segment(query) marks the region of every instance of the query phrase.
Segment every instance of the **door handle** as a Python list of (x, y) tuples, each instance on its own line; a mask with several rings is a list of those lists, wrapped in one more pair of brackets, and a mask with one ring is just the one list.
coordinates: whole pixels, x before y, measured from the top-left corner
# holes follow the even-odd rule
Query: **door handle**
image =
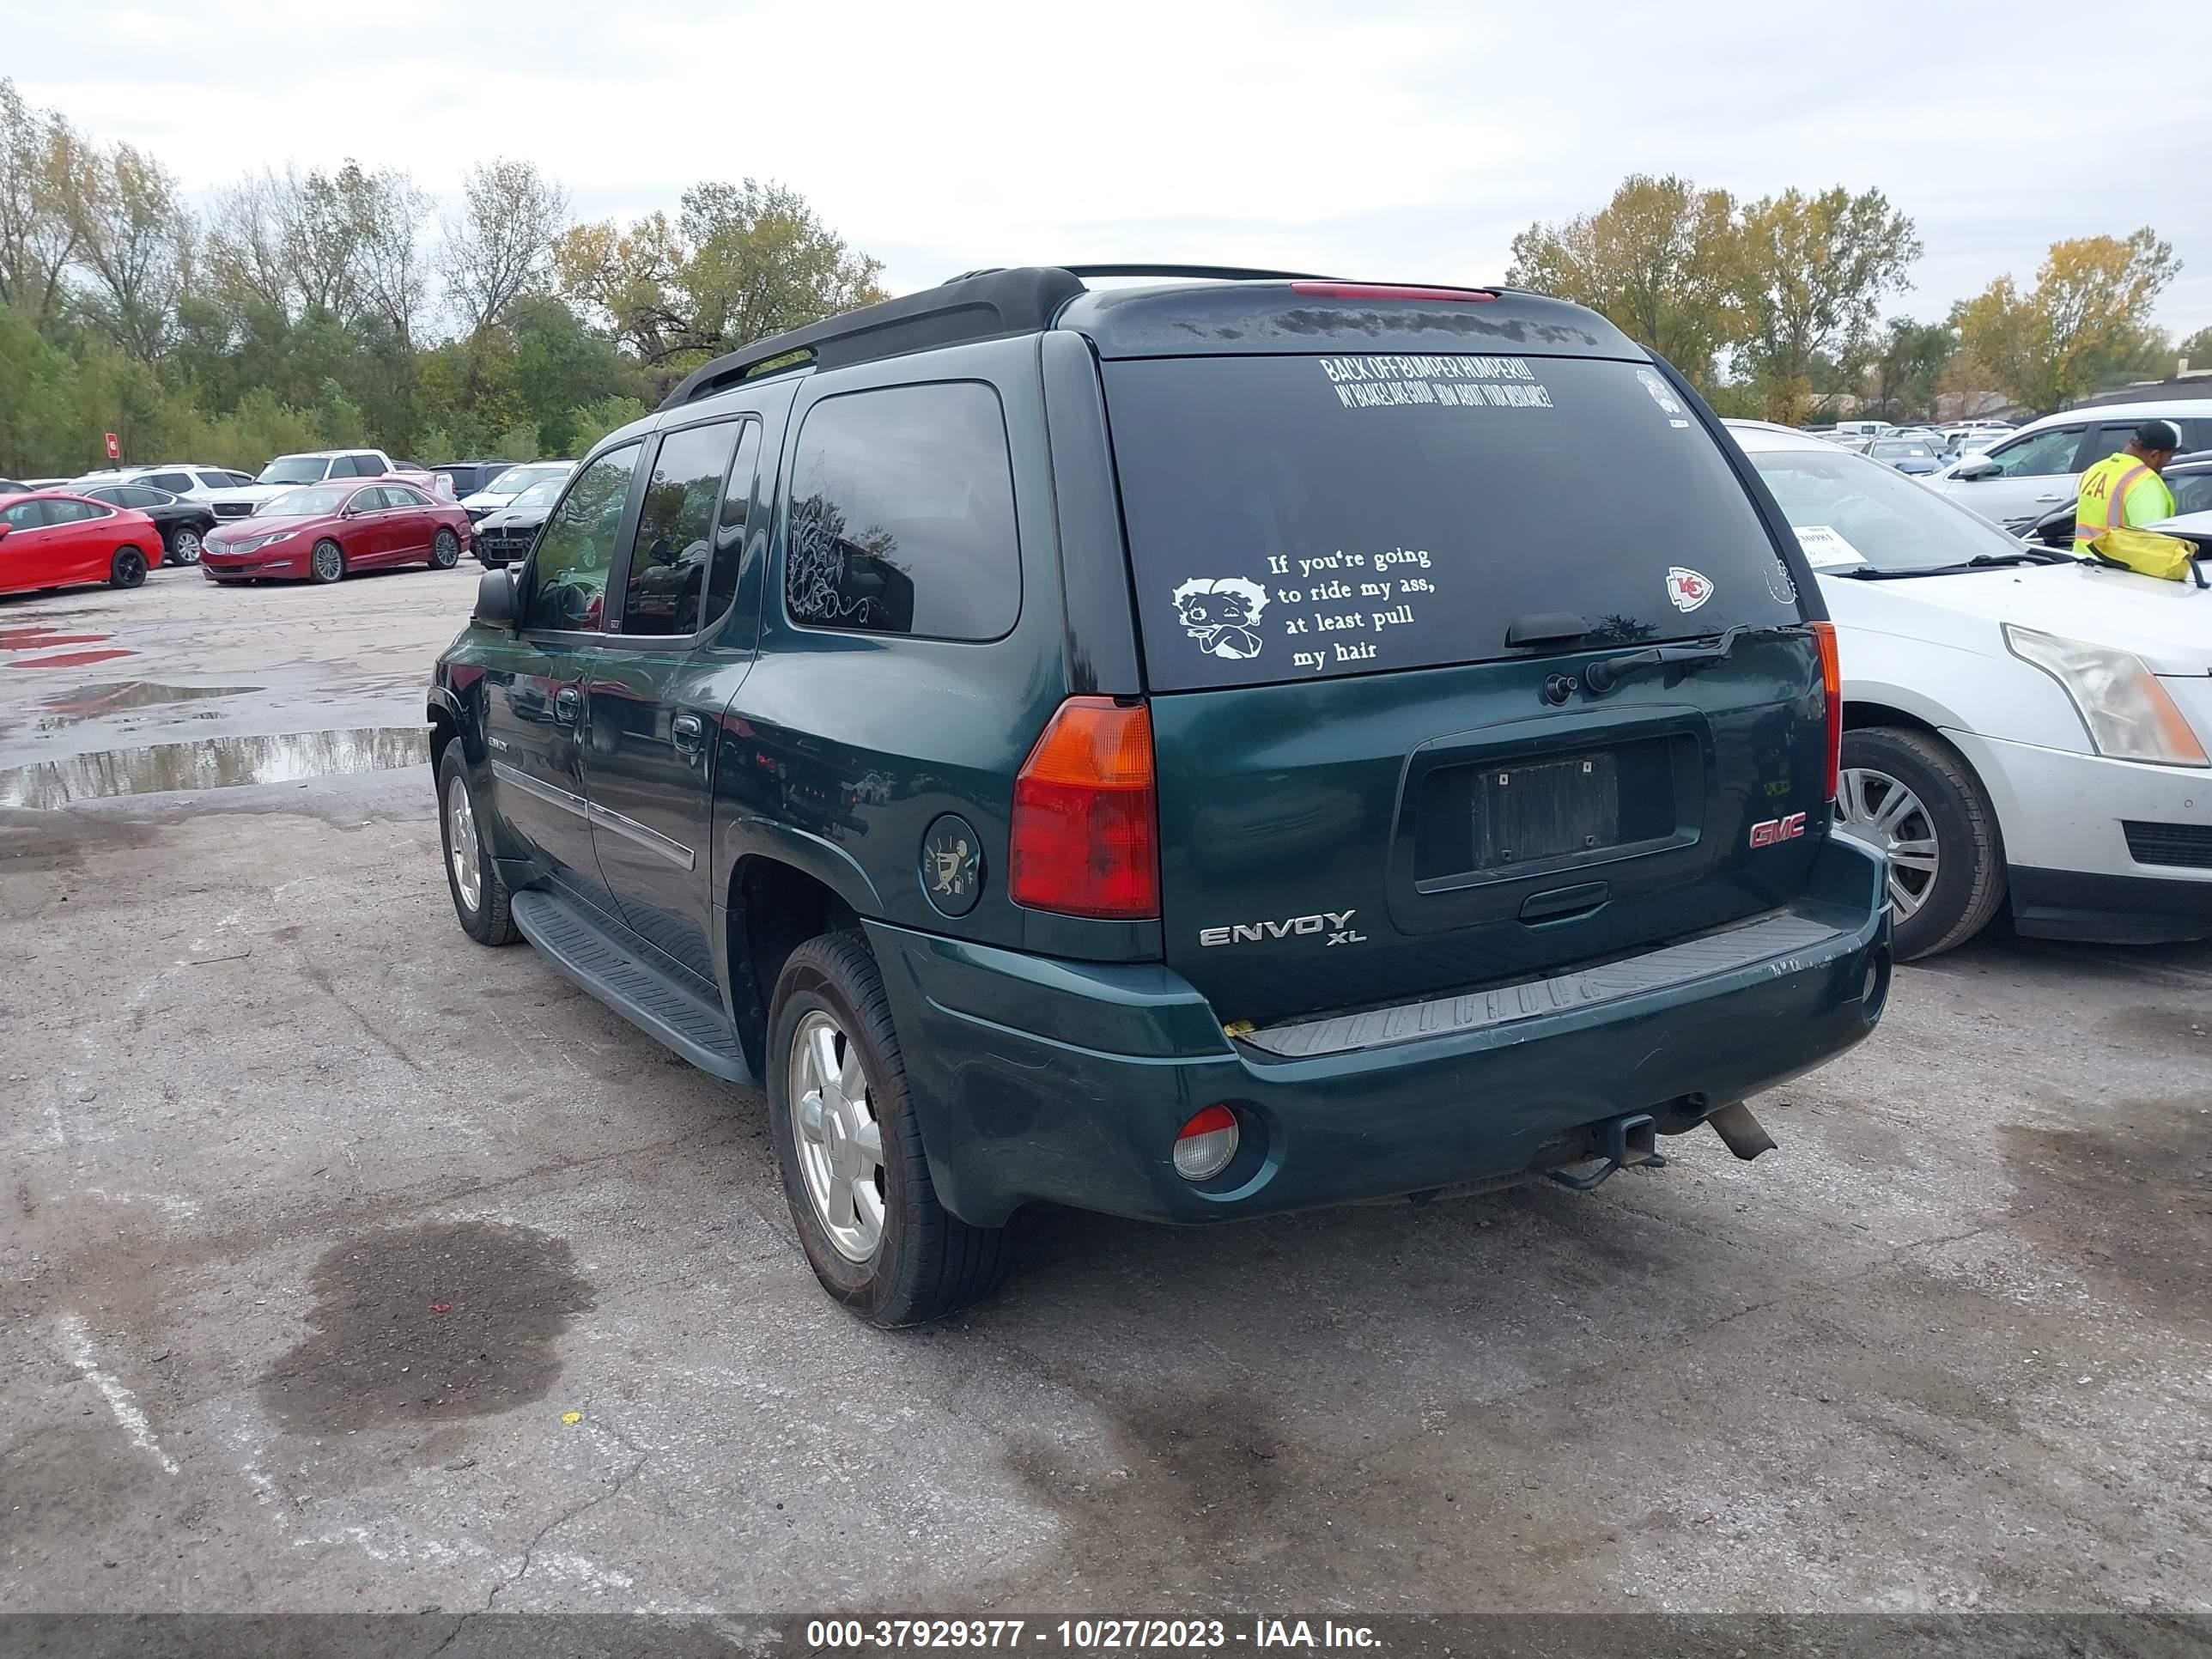
[(690, 756), (696, 756), (704, 751), (706, 724), (699, 715), (686, 713), (676, 715), (671, 722), (671, 742), (677, 750)]
[(580, 690), (575, 685), (563, 685), (557, 690), (553, 702), (556, 723), (573, 724), (576, 720), (581, 703)]

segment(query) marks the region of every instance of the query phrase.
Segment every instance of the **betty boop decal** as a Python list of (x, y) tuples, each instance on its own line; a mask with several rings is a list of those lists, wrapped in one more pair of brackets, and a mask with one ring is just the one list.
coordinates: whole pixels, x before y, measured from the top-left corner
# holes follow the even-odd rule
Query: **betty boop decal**
[(1254, 627), (1269, 600), (1265, 589), (1256, 581), (1239, 577), (1189, 580), (1174, 590), (1173, 597), (1182, 627), (1205, 653), (1237, 660), (1258, 655), (1264, 641)]

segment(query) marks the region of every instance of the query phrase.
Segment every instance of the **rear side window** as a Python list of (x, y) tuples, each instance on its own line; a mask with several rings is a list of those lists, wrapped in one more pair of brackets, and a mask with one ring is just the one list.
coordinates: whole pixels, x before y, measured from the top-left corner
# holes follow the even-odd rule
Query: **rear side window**
[(854, 392), (823, 399), (806, 414), (795, 454), (785, 552), (785, 599), (791, 618), (805, 626), (969, 641), (995, 640), (1010, 631), (1020, 611), (1020, 571), (1007, 439), (997, 393), (981, 382), (951, 382)]
[(1795, 587), (1741, 484), (1715, 442), (1651, 368), (1618, 361), (1458, 355), (1446, 356), (1195, 357), (1106, 363), (1105, 384), (1150, 684), (1167, 691), (1371, 672), (1510, 657), (1504, 637), (1515, 620), (1563, 612), (1583, 620), (1589, 647), (1710, 635), (1737, 624), (1781, 627), (1801, 620)]
[(140, 481), (168, 492), (179, 493), (189, 490), (192, 486), (192, 481), (189, 475), (181, 471), (175, 471), (148, 475)]
[(88, 501), (59, 501), (48, 503), (47, 523), (55, 525), (86, 521), (112, 516), (112, 509), (107, 506)]
[(741, 422), (726, 422), (672, 432), (663, 440), (645, 489), (631, 553), (620, 626), (624, 635), (687, 635), (697, 632), (709, 614), (706, 610), (709, 569), (714, 556), (714, 526)]

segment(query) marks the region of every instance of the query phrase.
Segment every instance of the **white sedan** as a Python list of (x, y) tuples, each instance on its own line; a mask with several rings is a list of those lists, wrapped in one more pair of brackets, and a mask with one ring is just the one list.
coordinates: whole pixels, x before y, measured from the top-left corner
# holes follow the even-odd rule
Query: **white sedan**
[(1888, 851), (1897, 953), (1906, 959), (1949, 949), (1972, 937), (2007, 903), (2021, 933), (2103, 942), (2148, 943), (2212, 937), (2212, 589), (2103, 568), (2021, 542), (1893, 471), (1784, 427), (1728, 422), (1797, 533), (1838, 629), (1846, 694), (1838, 828)]

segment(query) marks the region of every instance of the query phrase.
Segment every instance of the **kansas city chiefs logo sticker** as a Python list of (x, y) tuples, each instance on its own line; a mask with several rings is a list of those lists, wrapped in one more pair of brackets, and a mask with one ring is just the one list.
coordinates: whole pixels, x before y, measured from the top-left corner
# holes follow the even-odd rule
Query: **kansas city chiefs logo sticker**
[(1693, 611), (1710, 600), (1715, 589), (1711, 580), (1698, 571), (1681, 567), (1670, 567), (1667, 572), (1666, 583), (1668, 598), (1676, 609), (1684, 612)]

